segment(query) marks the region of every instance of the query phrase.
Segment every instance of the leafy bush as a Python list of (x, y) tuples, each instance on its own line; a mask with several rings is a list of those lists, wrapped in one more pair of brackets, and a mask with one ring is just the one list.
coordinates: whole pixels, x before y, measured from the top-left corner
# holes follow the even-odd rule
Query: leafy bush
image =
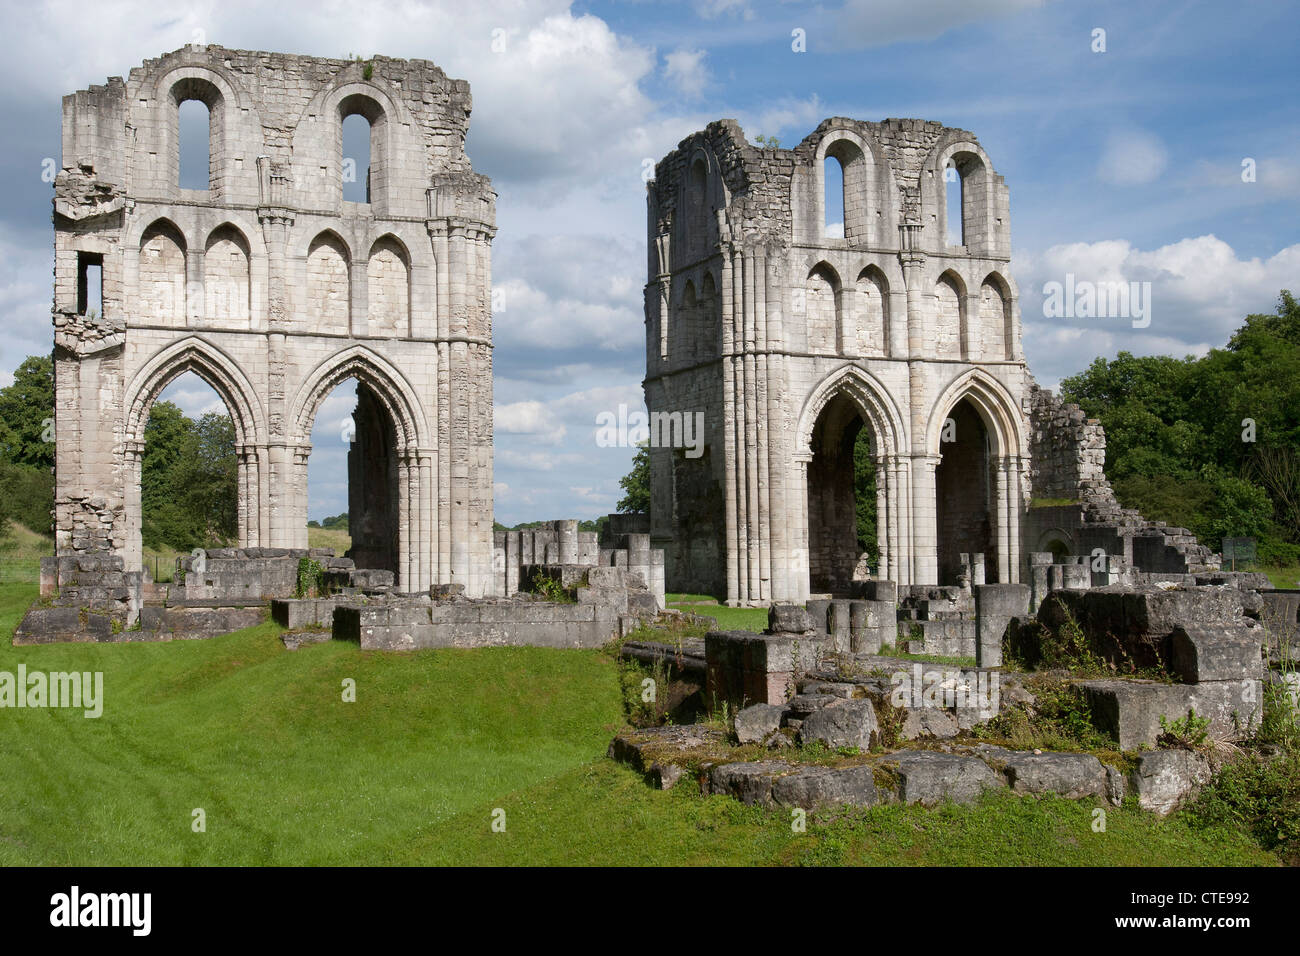
[(1201, 827), (1238, 826), (1245, 830), (1265, 849), (1279, 851), (1285, 861), (1293, 865), (1300, 864), (1300, 754), (1292, 751), (1271, 759), (1252, 754), (1224, 767), (1188, 807), (1186, 813), (1193, 824)]

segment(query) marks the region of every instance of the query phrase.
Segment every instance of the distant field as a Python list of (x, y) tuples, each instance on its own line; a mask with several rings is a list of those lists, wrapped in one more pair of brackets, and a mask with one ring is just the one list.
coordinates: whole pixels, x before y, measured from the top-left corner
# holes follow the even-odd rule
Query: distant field
[(342, 556), (351, 546), (350, 533), (345, 530), (325, 529), (308, 527), (308, 534), (309, 546), (313, 548), (332, 548), (337, 556)]

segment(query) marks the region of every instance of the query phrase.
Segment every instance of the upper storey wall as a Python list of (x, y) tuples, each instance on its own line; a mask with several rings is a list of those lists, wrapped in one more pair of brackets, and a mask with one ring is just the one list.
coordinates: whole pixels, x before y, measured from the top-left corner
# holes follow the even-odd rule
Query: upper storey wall
[[(99, 180), (122, 185), (129, 200), (245, 207), (273, 205), (330, 215), (343, 214), (342, 121), (351, 114), (362, 114), (371, 124), (370, 214), (375, 217), (424, 219), (453, 213), (428, 192), (436, 185), (476, 180), (478, 199), (458, 214), (491, 223), (491, 195), (484, 178), (473, 175), (464, 147), (471, 105), (468, 82), (450, 79), (430, 61), (376, 57), (366, 62), (233, 50), (212, 45), (186, 48), (146, 62), (122, 78), (63, 97), (63, 166), (91, 163)], [(188, 190), (179, 187), (179, 104), (199, 99), (208, 107), (211, 125), (209, 190)], [(455, 202), (465, 203), (463, 187)]]
[[(721, 120), (690, 136), (659, 163), (649, 189), (650, 275), (676, 271), (713, 252), (719, 239), (717, 212), (724, 209), (732, 238), (743, 240), (757, 238), (785, 244), (921, 253), (939, 257), (965, 257), (1010, 261), (1008, 187), (972, 133), (921, 120), (891, 119), (878, 123), (831, 117), (793, 149), (763, 149), (749, 144), (735, 121)], [(828, 157), (839, 161), (844, 171), (844, 238), (825, 235), (825, 164)], [(949, 245), (946, 192), (950, 185), (960, 188), (962, 214), (961, 245)]]

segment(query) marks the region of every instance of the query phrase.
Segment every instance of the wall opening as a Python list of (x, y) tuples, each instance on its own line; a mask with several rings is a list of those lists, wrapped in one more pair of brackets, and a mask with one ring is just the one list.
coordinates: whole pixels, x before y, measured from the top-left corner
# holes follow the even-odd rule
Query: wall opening
[(211, 179), (211, 112), (207, 104), (200, 99), (192, 98), (181, 101), (178, 107), (178, 141), (179, 151), (178, 186), (183, 189), (206, 191), (210, 189)]
[(351, 557), (359, 568), (388, 570), (398, 575), (399, 469), (396, 426), (381, 399), (368, 384), (349, 377), (334, 388), (318, 409), (312, 431), (312, 451), (308, 463), (308, 542), (311, 547), (332, 547), (337, 555)]
[(936, 470), (936, 520), (939, 585), (957, 585), (961, 572), (961, 554), (984, 554), (986, 581), (995, 583), (997, 575), (997, 557), (994, 548), (991, 520), (993, 512), (991, 500), (991, 460), (988, 431), (979, 413), (968, 400), (963, 399), (950, 411), (941, 434), (940, 448), (941, 460)]
[(808, 502), (809, 580), (811, 593), (848, 596), (853, 581), (869, 579), (879, 566), (878, 502), (875, 475), (874, 435), (854, 404), (842, 394), (828, 402), (813, 429), (812, 444), (813, 457), (808, 470)]
[(77, 283), (77, 314), (103, 317), (103, 254), (84, 252), (78, 252), (77, 257), (78, 274)]
[(371, 203), (370, 176), (372, 137), (372, 124), (362, 113), (353, 113), (344, 117), (342, 124), (342, 179), (343, 199), (350, 202)]
[(945, 204), (947, 233), (945, 241), (948, 246), (961, 246), (965, 244), (963, 212), (963, 181), (961, 173), (955, 162), (950, 160), (944, 171)]
[(824, 182), (824, 208), (823, 235), (828, 238), (845, 238), (845, 173), (843, 164), (837, 156), (828, 153), (823, 162)]
[(239, 542), (239, 468), (235, 445), (235, 426), (228, 409), (219, 394), (197, 374), (187, 371), (168, 384), (153, 402), (144, 431), (145, 439), (140, 471), (140, 531), (143, 567), (158, 581), (171, 581), (176, 557), (200, 548), (233, 546)]

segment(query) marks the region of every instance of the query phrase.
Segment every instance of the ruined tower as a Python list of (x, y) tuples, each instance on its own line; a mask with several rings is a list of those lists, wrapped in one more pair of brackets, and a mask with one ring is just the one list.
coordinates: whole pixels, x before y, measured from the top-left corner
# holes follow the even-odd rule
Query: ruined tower
[[(872, 576), (905, 584), (953, 584), (962, 572), (962, 555), (984, 554), (988, 581), (1016, 582), (1021, 575), (1021, 525), (1029, 495), (1029, 377), (1021, 348), (1017, 290), (1011, 277), (1007, 187), (973, 135), (929, 121), (891, 119), (877, 123), (833, 117), (791, 150), (749, 145), (735, 121), (721, 120), (687, 138), (658, 164), (648, 191), (647, 371), (644, 389), (650, 412), (705, 413), (706, 448), (697, 458), (670, 447), (652, 447), (652, 540), (665, 549), (669, 590), (723, 593), (732, 604), (804, 601), (810, 593), (844, 593), (862, 568), (856, 532), (853, 449), (860, 430), (867, 429), (874, 468), (878, 560)], [(826, 163), (839, 163), (843, 186), (843, 230), (826, 228)], [(950, 203), (961, 223), (948, 222)]]
[[(323, 399), (345, 378), (357, 380), (356, 434), (349, 456), (349, 503), (355, 554), (369, 566), (392, 570), (402, 591), (421, 591), (436, 583), (460, 583), (472, 597), (492, 589), (492, 392), (490, 262), (496, 200), (487, 178), (474, 172), (464, 149), (471, 104), (469, 88), (426, 61), (377, 57), (365, 62), (187, 46), (63, 100), (63, 169), (55, 182), (56, 547), (59, 554), (117, 553), (130, 573), (141, 566), (141, 459), (150, 407), (164, 386), (188, 370), (215, 389), (234, 421), (239, 471), (239, 545), (247, 547), (307, 547), (307, 466), (313, 424)], [(189, 100), (201, 100), (209, 112), (207, 188), (181, 188), (178, 109)], [(344, 200), (343, 121), (357, 114), (370, 126), (370, 168), (354, 172), (366, 186), (365, 202)], [(91, 302), (92, 272), (101, 274), (102, 303)]]

